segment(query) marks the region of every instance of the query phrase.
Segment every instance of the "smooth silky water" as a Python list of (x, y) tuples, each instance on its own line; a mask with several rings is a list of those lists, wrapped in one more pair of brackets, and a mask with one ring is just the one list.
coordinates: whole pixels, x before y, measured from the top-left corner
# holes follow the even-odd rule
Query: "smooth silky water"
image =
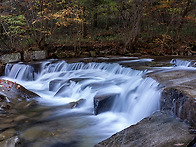
[[(21, 137), (27, 140), (27, 146), (32, 147), (53, 147), (59, 145), (72, 147), (91, 147), (97, 143), (109, 137), (113, 134), (131, 125), (135, 124), (144, 118), (159, 110), (160, 106), (160, 95), (161, 91), (158, 83), (154, 80), (145, 76), (146, 70), (141, 71), (122, 66), (118, 63), (94, 63), (96, 62), (86, 63), (81, 62), (77, 63), (68, 63), (62, 60), (49, 60), (47, 61), (32, 63), (27, 63), (7, 64), (4, 78), (13, 81), (18, 82), (26, 88), (40, 95), (40, 98), (35, 99), (40, 103), (38, 107), (23, 113), (40, 113), (40, 115), (36, 115), (36, 118), (31, 122), (18, 126), (18, 131)], [(115, 100), (110, 111), (94, 115), (94, 97), (100, 97), (106, 95), (115, 95)], [(79, 107), (71, 108), (66, 108), (67, 104), (81, 100), (82, 98), (83, 102)], [(28, 132), (32, 133), (32, 130), (40, 130), (40, 133), (35, 134), (35, 139), (28, 138)], [(147, 60), (142, 59), (141, 61), (144, 61), (151, 62), (151, 59)], [(134, 63), (134, 59), (129, 61)]]

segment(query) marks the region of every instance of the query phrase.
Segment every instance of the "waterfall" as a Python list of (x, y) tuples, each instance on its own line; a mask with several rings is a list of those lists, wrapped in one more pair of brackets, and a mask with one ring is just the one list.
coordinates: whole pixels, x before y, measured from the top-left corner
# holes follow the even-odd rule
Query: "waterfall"
[(92, 70), (98, 70), (109, 71), (110, 73), (128, 75), (136, 75), (141, 73), (145, 73), (142, 71), (132, 70), (128, 68), (125, 68), (116, 63), (108, 63), (110, 64), (102, 63), (94, 63), (96, 62), (86, 64), (82, 62), (69, 64), (62, 60), (63, 61), (54, 60), (50, 60), (42, 63), (33, 63), (29, 64), (25, 63), (15, 63), (17, 64), (10, 63), (6, 65), (5, 70), (5, 76), (10, 78), (24, 80), (30, 80), (28, 81), (36, 80), (39, 76), (43, 76), (45, 74), (50, 73), (54, 73), (66, 71), (83, 70), (87, 70), (85, 69)]
[[(38, 100), (42, 105), (56, 106), (63, 105), (83, 99), (86, 101), (79, 107), (71, 110), (63, 109), (58, 115), (67, 113), (71, 111), (76, 113), (87, 112), (89, 116), (84, 115), (85, 118), (96, 120), (95, 122), (85, 127), (85, 132), (83, 127), (80, 131), (85, 133), (88, 129), (90, 135), (90, 131), (96, 129), (96, 134), (91, 135), (94, 136), (102, 134), (102, 137), (98, 141), (108, 137), (114, 133), (123, 129), (128, 126), (136, 123), (142, 119), (150, 115), (155, 111), (159, 110), (160, 95), (159, 84), (154, 80), (150, 78), (144, 78), (147, 71), (141, 71), (121, 66), (117, 63), (95, 63), (97, 62), (85, 63), (81, 62), (77, 63), (69, 63), (59, 60), (48, 60), (48, 61), (36, 63), (26, 63), (6, 64), (5, 77), (17, 82), (25, 87), (41, 96)], [(94, 97), (103, 97), (105, 96), (111, 96), (113, 99), (113, 105), (110, 110), (99, 114), (95, 116), (93, 113), (94, 111)]]
[(169, 62), (172, 64), (174, 64), (174, 66), (181, 66), (190, 67), (191, 66), (191, 62), (189, 61), (187, 61), (179, 59), (173, 59)]
[[(53, 105), (59, 105), (64, 104), (81, 99), (86, 99), (86, 107), (93, 107), (93, 99), (95, 96), (116, 95), (116, 99), (114, 103), (113, 107), (111, 111), (116, 112), (124, 112), (130, 115), (132, 123), (135, 123), (159, 109), (159, 101), (160, 93), (158, 89), (158, 83), (150, 78), (143, 78), (143, 75), (145, 75), (145, 71), (140, 71), (129, 68), (124, 67), (116, 63), (85, 63), (81, 62), (68, 64), (67, 62), (59, 60), (51, 60), (40, 63), (35, 63), (29, 64), (23, 63), (11, 64), (7, 64), (5, 70), (5, 76), (11, 78), (16, 79), (21, 81), (18, 82), (26, 87), (37, 93), (43, 97), (42, 102)], [(39, 66), (39, 69), (34, 68)]]

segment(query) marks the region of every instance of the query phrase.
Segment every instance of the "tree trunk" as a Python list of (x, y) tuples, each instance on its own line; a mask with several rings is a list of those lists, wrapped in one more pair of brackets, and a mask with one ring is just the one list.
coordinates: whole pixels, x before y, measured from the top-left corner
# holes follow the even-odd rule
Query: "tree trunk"
[(141, 28), (142, 17), (143, 9), (144, 4), (145, 0), (135, 0), (135, 5), (136, 9), (134, 14), (134, 18), (132, 28), (128, 36), (129, 37), (125, 45), (125, 48), (132, 52), (136, 52), (138, 50), (135, 47), (136, 43), (137, 44)]
[[(98, 16), (97, 12), (94, 12), (93, 17), (93, 27), (95, 27), (95, 29), (98, 25)], [(95, 9), (95, 11), (96, 11), (96, 10)]]
[(83, 16), (82, 27), (82, 36), (84, 39), (87, 35), (87, 31), (86, 28), (87, 30), (86, 23), (86, 17), (85, 10), (86, 12), (85, 3), (84, 1), (83, 6), (83, 11), (82, 18)]
[(107, 10), (106, 19), (106, 30), (109, 30), (110, 24), (110, 8), (111, 7), (107, 6)]
[(192, 1), (193, 0), (188, 0), (187, 3), (187, 4), (181, 16), (181, 18), (179, 24), (177, 28), (177, 38), (176, 42), (179, 42), (181, 39), (181, 35), (182, 29), (184, 22), (185, 15), (186, 17), (187, 15), (191, 10), (195, 8), (196, 4), (196, 2)]

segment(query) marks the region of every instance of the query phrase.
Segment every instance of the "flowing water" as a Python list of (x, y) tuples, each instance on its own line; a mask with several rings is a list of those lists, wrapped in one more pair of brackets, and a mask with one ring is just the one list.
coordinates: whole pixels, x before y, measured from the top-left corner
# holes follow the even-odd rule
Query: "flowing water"
[[(19, 83), (28, 89), (40, 95), (40, 98), (35, 99), (38, 101), (41, 108), (47, 108), (49, 109), (39, 109), (48, 111), (43, 112), (39, 119), (26, 127), (22, 126), (18, 128), (22, 137), (29, 141), (28, 146), (37, 147), (45, 147), (59, 145), (79, 147), (91, 147), (95, 144), (109, 137), (113, 134), (131, 125), (135, 124), (159, 109), (160, 97), (161, 90), (158, 83), (154, 80), (145, 76), (147, 71), (145, 70), (140, 71), (120, 65), (120, 63), (147, 62), (151, 62), (153, 59), (130, 59), (132, 60), (120, 61), (113, 63), (107, 63), (103, 62), (99, 63), (94, 62), (86, 63), (81, 62), (75, 63), (68, 63), (62, 60), (51, 60), (33, 63), (27, 63), (7, 64), (5, 71), (5, 78)], [(94, 97), (103, 97), (107, 95), (113, 95), (113, 104), (110, 110), (96, 115), (94, 113)], [(42, 130), (37, 135), (34, 140), (28, 138), (28, 130), (31, 134), (36, 129)], [(82, 101), (79, 107), (69, 108), (65, 107), (69, 104), (78, 101)], [(175, 64), (177, 62), (173, 60), (171, 62)]]

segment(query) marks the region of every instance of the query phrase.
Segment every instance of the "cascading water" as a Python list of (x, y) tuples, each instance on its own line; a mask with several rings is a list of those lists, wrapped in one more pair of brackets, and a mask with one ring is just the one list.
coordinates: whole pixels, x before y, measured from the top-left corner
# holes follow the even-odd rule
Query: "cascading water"
[[(85, 100), (83, 104), (80, 107), (72, 109), (59, 109), (52, 115), (57, 116), (68, 116), (67, 124), (72, 119), (74, 126), (72, 129), (77, 135), (79, 146), (89, 147), (119, 131), (137, 122), (153, 113), (154, 111), (159, 110), (160, 92), (157, 82), (150, 78), (142, 78), (147, 73), (144, 71), (139, 71), (124, 67), (116, 63), (73, 63), (69, 64), (64, 61), (50, 60), (42, 63), (30, 64), (21, 63), (15, 64), (7, 64), (5, 71), (5, 78), (18, 82), (25, 87), (41, 96), (38, 100), (40, 105), (55, 106), (60, 106), (83, 99)], [(106, 95), (114, 95), (115, 97), (111, 110), (94, 116), (94, 104), (93, 102), (95, 97), (102, 97)], [(46, 146), (51, 143), (49, 140), (44, 142)], [(44, 146), (43, 143), (37, 143), (36, 146)], [(66, 125), (60, 127), (70, 127)]]
[(169, 62), (172, 64), (174, 64), (174, 66), (181, 66), (190, 67), (191, 66), (191, 62), (189, 61), (187, 61), (179, 59), (173, 59)]

